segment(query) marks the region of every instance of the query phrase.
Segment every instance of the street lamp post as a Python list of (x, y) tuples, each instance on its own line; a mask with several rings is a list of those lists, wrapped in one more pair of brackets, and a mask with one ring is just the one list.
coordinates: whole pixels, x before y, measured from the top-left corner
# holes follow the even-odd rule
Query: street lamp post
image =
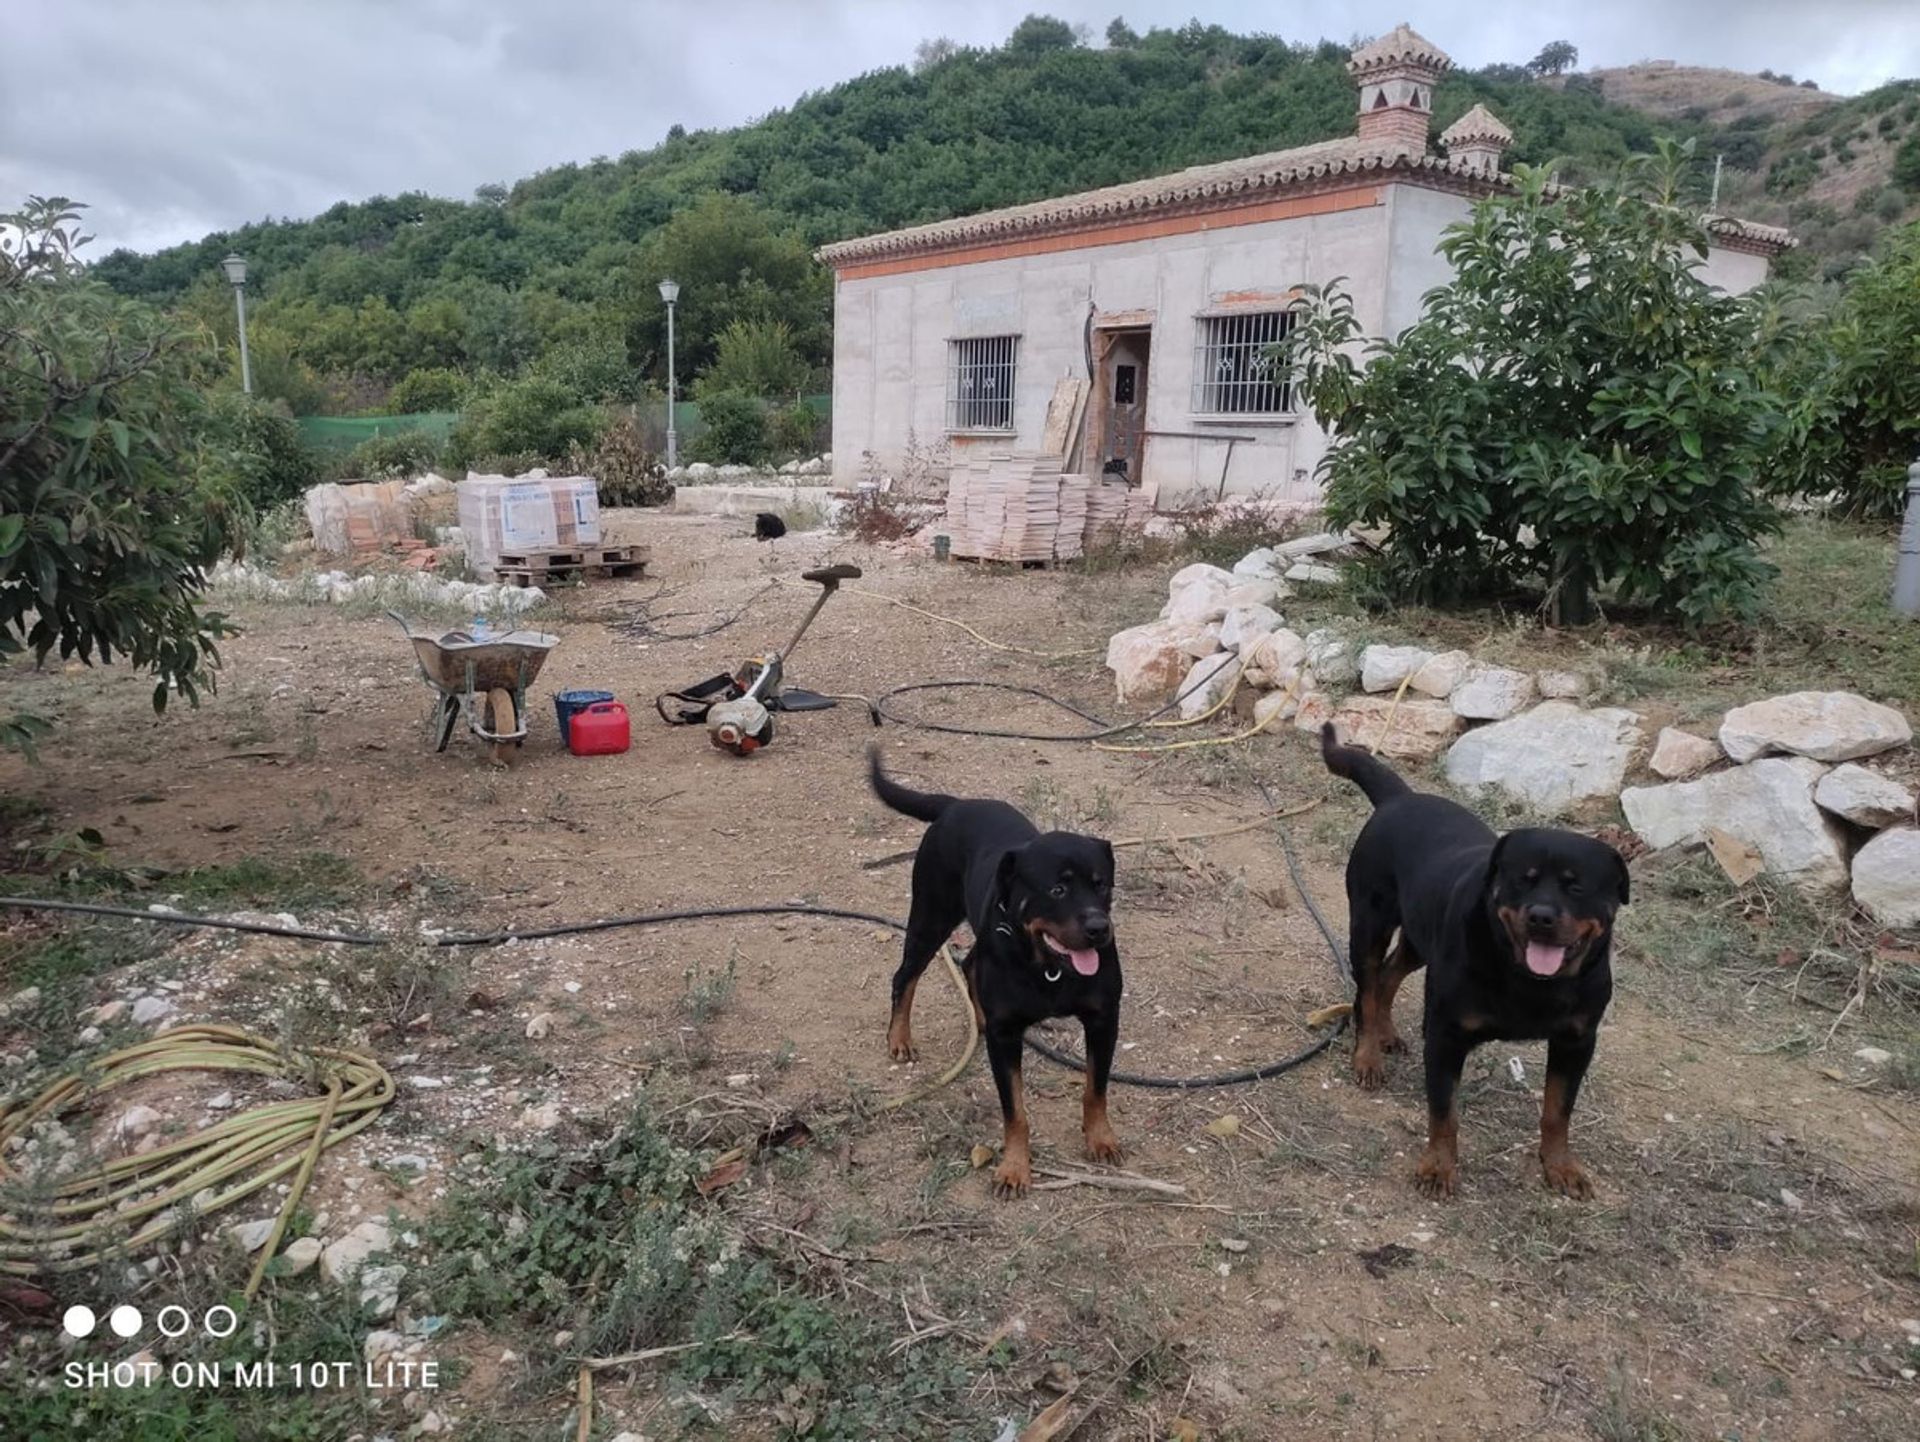
[(659, 292), (667, 310), (667, 346), (668, 356), (666, 445), (667, 449), (667, 464), (670, 469), (677, 465), (677, 439), (675, 397), (675, 308), (679, 291), (678, 283), (671, 279), (665, 279), (659, 283)]
[(220, 264), (234, 289), (238, 318), (238, 329), (243, 388), (243, 392), (251, 394), (250, 360), (248, 348), (244, 289), (247, 273), (247, 262), (237, 253), (229, 253)]

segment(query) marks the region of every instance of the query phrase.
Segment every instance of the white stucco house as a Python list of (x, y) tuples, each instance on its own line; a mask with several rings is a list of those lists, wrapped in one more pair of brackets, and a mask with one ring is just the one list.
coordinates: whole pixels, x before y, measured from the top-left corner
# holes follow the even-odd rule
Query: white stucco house
[[(1449, 276), (1436, 245), (1444, 228), (1467, 215), (1473, 201), (1506, 185), (1500, 158), (1513, 136), (1478, 105), (1429, 146), (1433, 87), (1451, 60), (1404, 24), (1349, 57), (1359, 102), (1356, 133), (1345, 138), (830, 245), (818, 253), (835, 274), (833, 465), (836, 484), (853, 484), (869, 466), (898, 473), (909, 449), (1037, 451), (1049, 404), (1063, 376), (1089, 379), (1082, 470), (1119, 470), (1163, 504), (1182, 496), (1260, 493), (1275, 500), (1308, 505), (1319, 495), (1314, 473), (1327, 438), (1269, 366), (1268, 351), (1290, 323), (1286, 308), (1298, 285), (1344, 278), (1367, 333), (1392, 336), (1416, 319), (1423, 294)], [(1740, 293), (1765, 280), (1770, 258), (1794, 243), (1783, 230), (1715, 217), (1704, 277)]]

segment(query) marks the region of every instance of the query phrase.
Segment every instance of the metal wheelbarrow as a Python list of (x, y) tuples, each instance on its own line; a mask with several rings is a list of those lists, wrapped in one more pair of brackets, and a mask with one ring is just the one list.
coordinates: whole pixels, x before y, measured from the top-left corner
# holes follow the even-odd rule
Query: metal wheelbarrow
[(518, 747), (527, 735), (526, 693), (559, 638), (548, 633), (520, 630), (476, 640), (467, 631), (455, 629), (438, 635), (416, 632), (398, 612), (388, 611), (411, 643), (423, 677), (440, 694), (434, 717), (437, 753), (446, 751), (457, 720), (464, 718), (470, 733), (489, 745), (492, 762), (506, 765), (509, 746)]

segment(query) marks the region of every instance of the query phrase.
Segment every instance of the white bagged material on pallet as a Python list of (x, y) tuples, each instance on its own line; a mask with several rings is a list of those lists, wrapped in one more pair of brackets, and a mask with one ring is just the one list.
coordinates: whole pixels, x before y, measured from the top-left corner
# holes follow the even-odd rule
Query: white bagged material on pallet
[(600, 545), (601, 538), (596, 481), (589, 477), (550, 477), (535, 474), (517, 478), (471, 474), (457, 485), (459, 522), (471, 566), (480, 571), (496, 566), (502, 554)]

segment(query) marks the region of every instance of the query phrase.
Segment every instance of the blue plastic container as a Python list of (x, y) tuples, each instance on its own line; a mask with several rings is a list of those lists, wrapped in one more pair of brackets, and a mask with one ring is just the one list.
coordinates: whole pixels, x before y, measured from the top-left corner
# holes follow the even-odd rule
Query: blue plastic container
[(570, 722), (574, 715), (597, 703), (614, 701), (613, 693), (595, 690), (573, 690), (557, 693), (554, 697), (560, 741), (563, 748), (570, 746)]

